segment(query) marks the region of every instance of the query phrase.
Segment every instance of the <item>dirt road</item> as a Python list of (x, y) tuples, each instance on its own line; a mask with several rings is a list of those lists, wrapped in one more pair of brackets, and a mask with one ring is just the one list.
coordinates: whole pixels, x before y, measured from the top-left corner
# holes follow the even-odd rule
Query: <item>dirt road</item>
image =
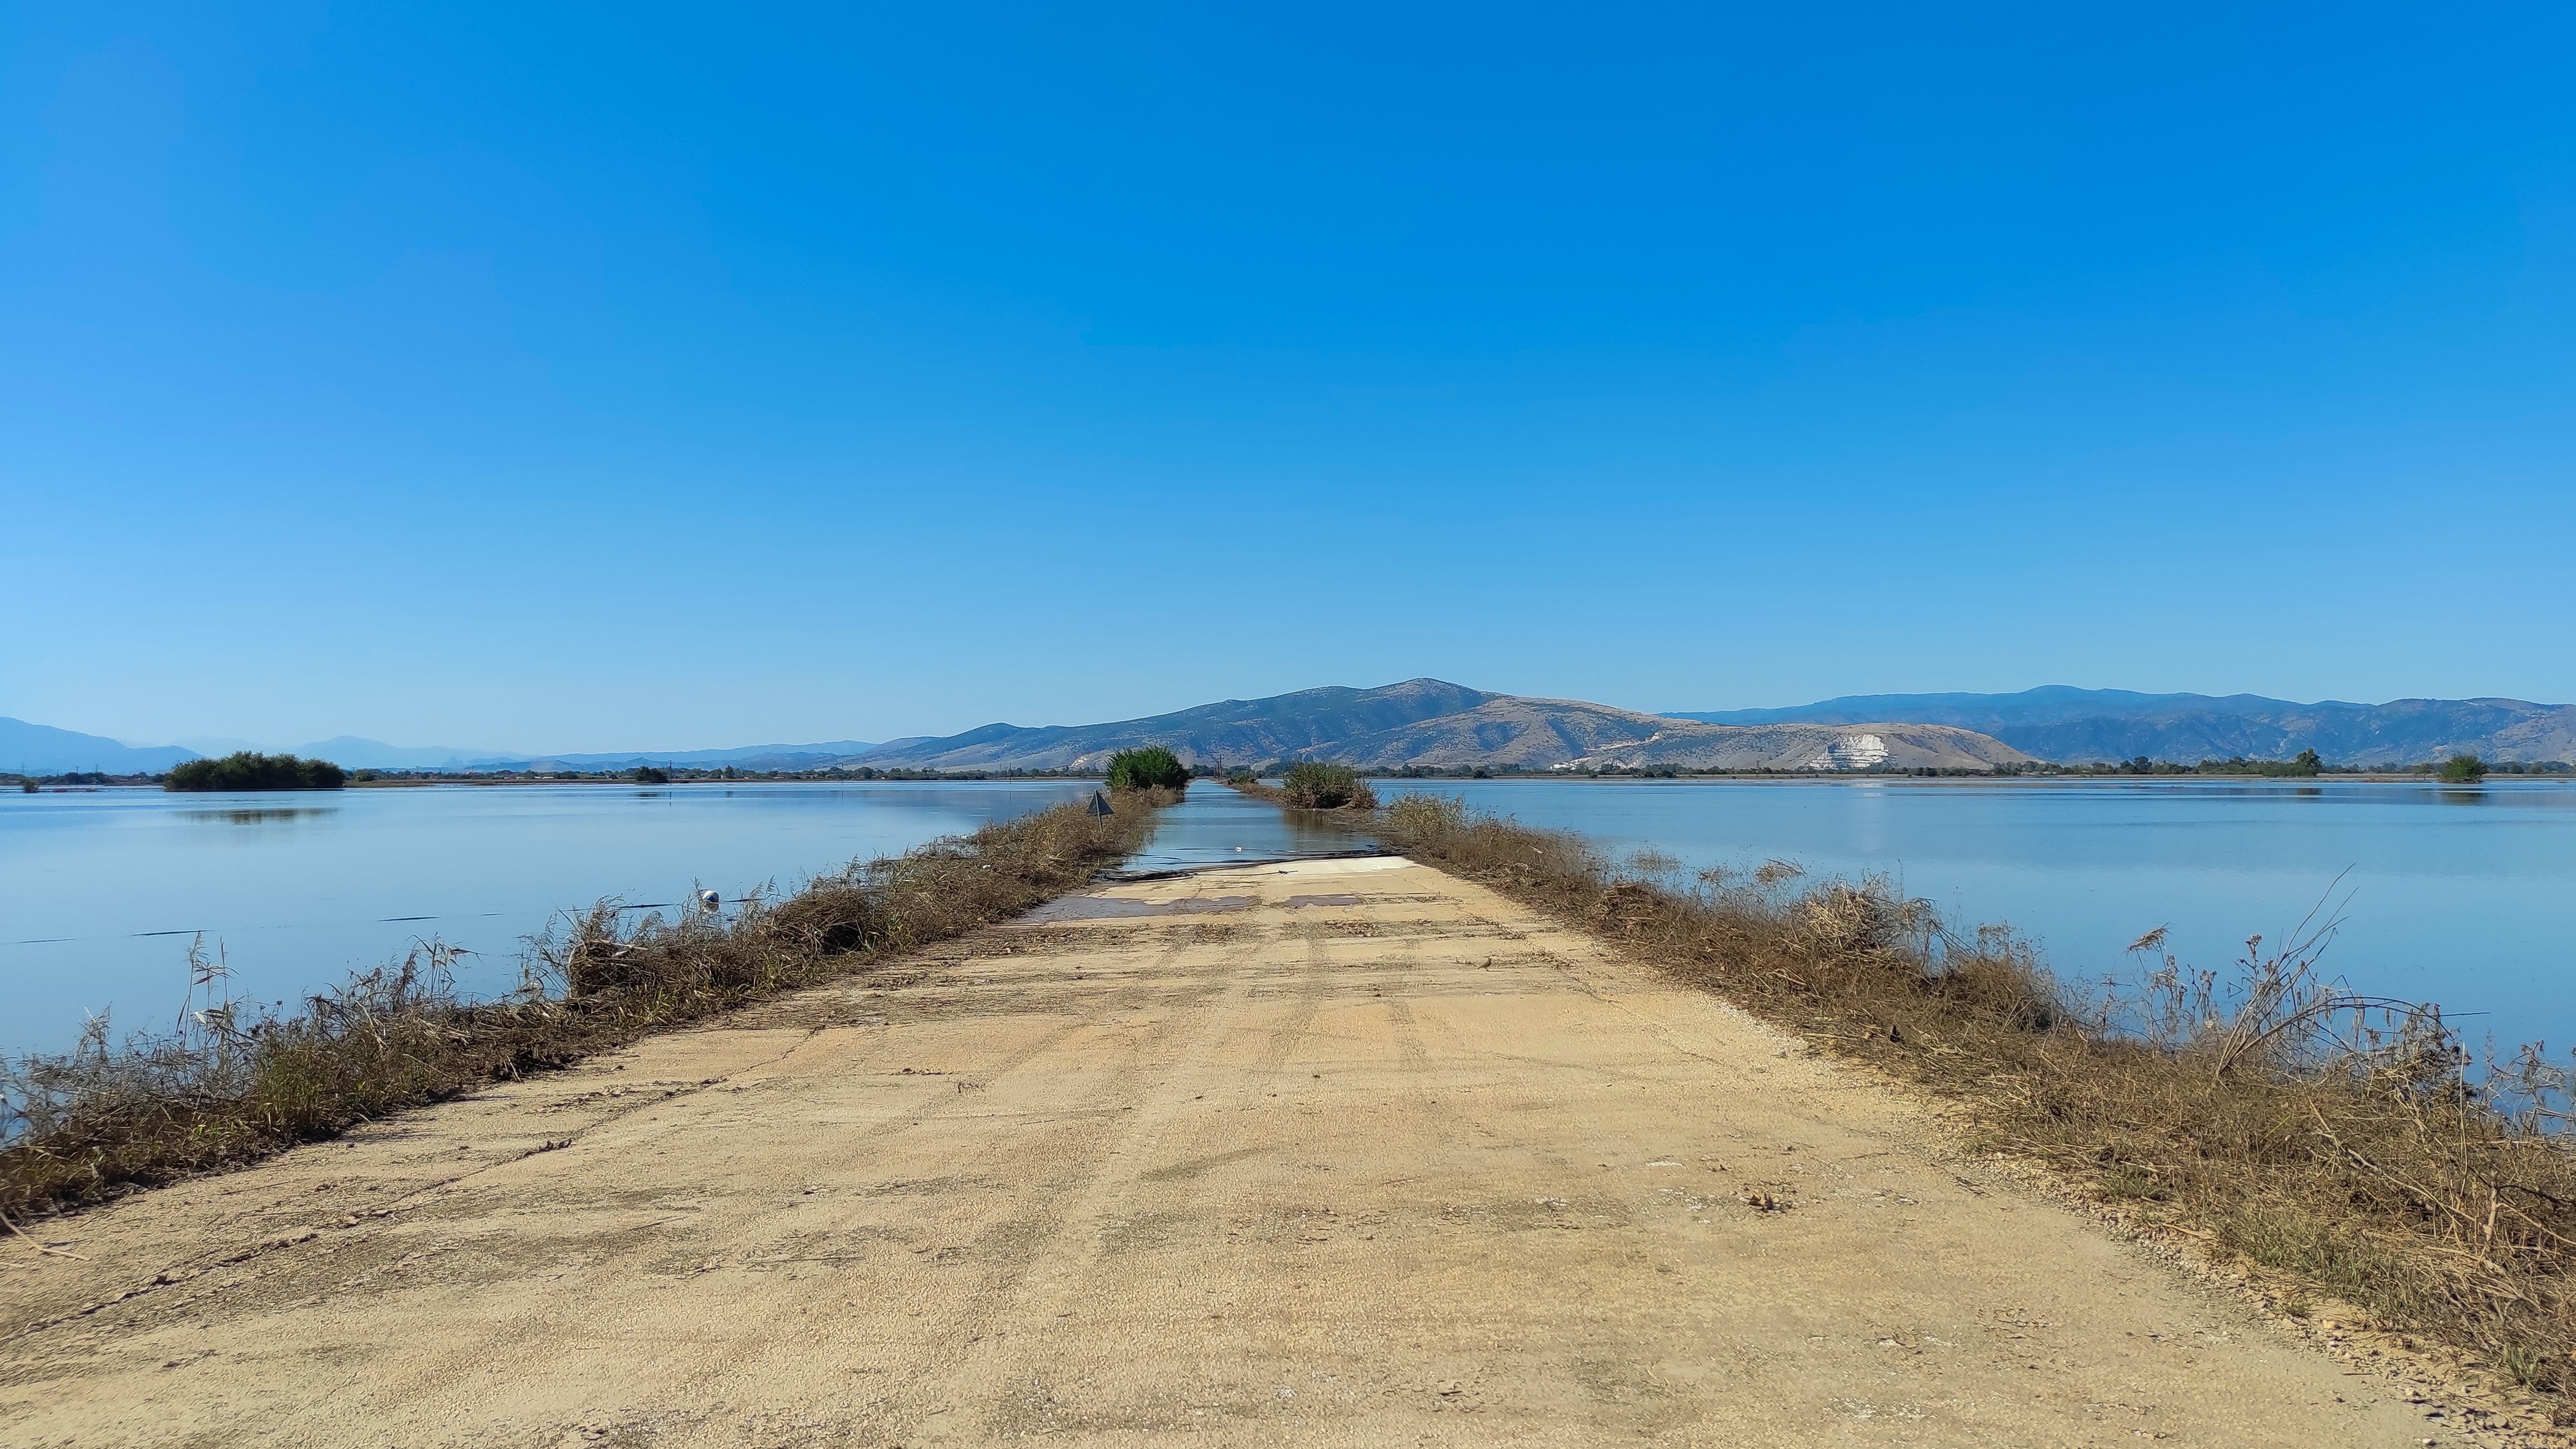
[(1397, 860), (1262, 867), (1112, 888), (885, 973), (308, 1148), (256, 1169), (139, 1197), (41, 1233), (82, 1262), (0, 1239), (0, 1444), (944, 1445), (1044, 1435), (1065, 1443), (1880, 1445), (2414, 1445), (2445, 1436), (2417, 1410), (2007, 1185), (1947, 1164), (1918, 1109), (1701, 994), (1675, 989), (1494, 895)]

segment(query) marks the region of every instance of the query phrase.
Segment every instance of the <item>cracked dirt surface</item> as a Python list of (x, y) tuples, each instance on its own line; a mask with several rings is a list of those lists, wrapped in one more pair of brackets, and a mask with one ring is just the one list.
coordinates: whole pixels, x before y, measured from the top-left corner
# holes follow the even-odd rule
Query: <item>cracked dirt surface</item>
[[(83, 1260), (0, 1247), (0, 1445), (941, 1445), (1044, 1436), (1065, 1443), (1976, 1445), (2416, 1445), (2451, 1438), (2413, 1405), (2037, 1198), (1952, 1156), (1918, 1105), (1489, 892), (1398, 860), (1250, 867), (1093, 892), (1147, 907), (1000, 928), (896, 967), (211, 1177), (44, 1226), (42, 1237)], [(1250, 897), (1166, 914), (1153, 905)]]

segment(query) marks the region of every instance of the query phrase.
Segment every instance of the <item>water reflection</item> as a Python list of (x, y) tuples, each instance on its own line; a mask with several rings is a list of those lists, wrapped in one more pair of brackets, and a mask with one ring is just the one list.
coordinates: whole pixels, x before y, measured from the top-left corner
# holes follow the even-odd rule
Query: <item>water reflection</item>
[(1210, 780), (1193, 783), (1181, 803), (1160, 812), (1148, 844), (1125, 864), (1125, 871), (1138, 874), (1275, 860), (1312, 858), (1368, 852), (1376, 847), (1371, 838), (1316, 812), (1288, 812)]
[(239, 825), (267, 824), (322, 817), (337, 813), (337, 807), (275, 807), (271, 808), (205, 809), (186, 809), (175, 812), (181, 819), (205, 822), (221, 822)]

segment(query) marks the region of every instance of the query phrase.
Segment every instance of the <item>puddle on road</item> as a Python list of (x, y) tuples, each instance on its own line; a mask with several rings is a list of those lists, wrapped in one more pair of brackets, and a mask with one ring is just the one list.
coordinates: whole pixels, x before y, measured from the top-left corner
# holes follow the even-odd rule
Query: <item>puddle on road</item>
[(1258, 903), (1257, 896), (1235, 895), (1157, 902), (1076, 895), (1054, 900), (1017, 919), (1017, 924), (1038, 925), (1080, 921), (1117, 920), (1157, 916), (1208, 914), (1248, 910)]

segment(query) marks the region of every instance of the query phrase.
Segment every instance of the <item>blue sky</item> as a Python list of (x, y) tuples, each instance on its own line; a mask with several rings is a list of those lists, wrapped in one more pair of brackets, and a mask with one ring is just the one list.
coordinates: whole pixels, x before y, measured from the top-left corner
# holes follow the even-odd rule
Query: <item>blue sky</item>
[(1774, 705), (1851, 692), (2074, 684), (2357, 699), (2484, 694), (2576, 700), (2568, 526), (2576, 489), (2576, 25), (2565, 6), (1842, 8), (930, 7), (794, 10), (370, 6), (0, 7), (0, 713), (146, 742), (203, 734), (580, 750), (849, 738), (1138, 715), (1215, 698), (1418, 676), (1654, 709)]

